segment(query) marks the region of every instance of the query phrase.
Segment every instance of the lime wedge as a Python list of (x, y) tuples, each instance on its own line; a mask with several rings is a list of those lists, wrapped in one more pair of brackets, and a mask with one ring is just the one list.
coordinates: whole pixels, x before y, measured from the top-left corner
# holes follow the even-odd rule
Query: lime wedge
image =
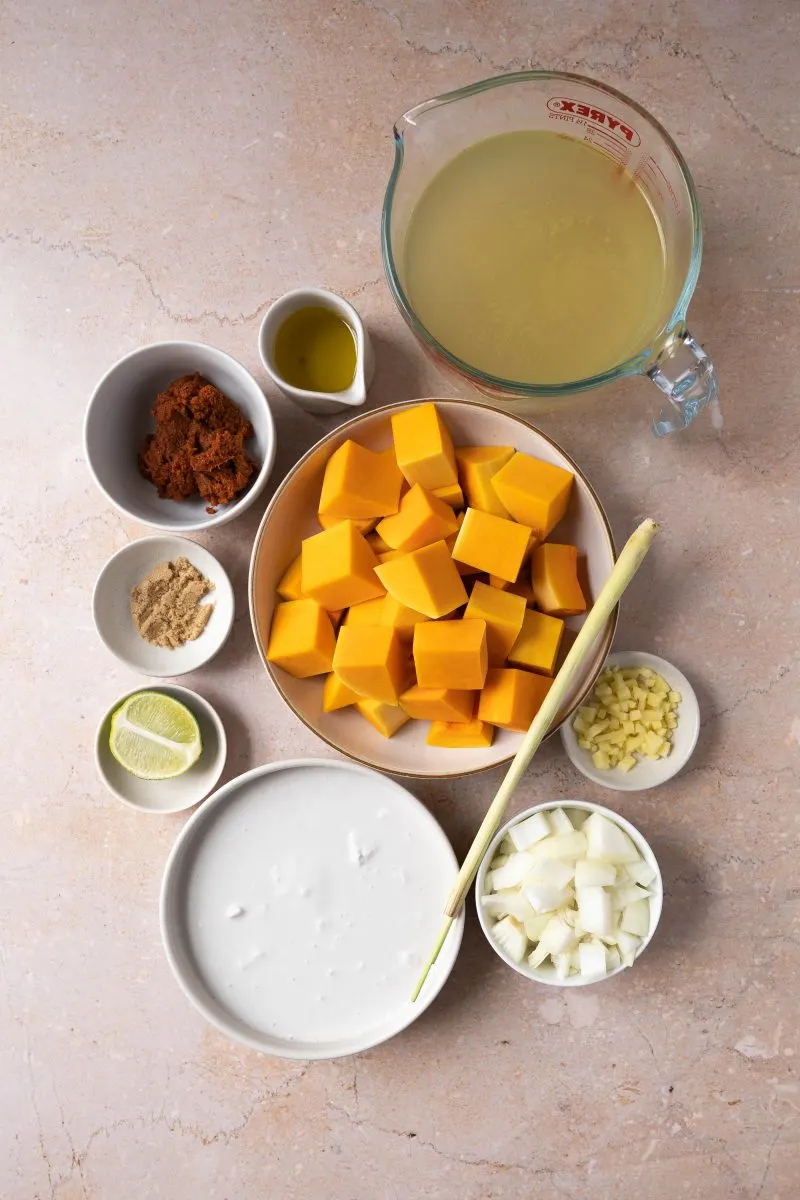
[(112, 715), (109, 745), (112, 755), (127, 771), (141, 779), (158, 780), (173, 778), (182, 774), (196, 762), (202, 752), (202, 740), (197, 720), (187, 707), (178, 701), (162, 693), (143, 691), (128, 698)]

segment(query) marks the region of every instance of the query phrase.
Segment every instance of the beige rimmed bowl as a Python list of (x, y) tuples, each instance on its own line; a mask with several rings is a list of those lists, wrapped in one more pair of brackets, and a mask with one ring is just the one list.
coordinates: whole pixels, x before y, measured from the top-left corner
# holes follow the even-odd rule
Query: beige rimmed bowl
[[(254, 541), (249, 580), (249, 603), (256, 646), (273, 685), (294, 714), (330, 746), (357, 761), (400, 776), (433, 778), (467, 775), (510, 761), (520, 744), (523, 735), (497, 729), (492, 747), (484, 749), (447, 749), (426, 746), (428, 722), (410, 721), (391, 739), (385, 739), (352, 707), (329, 714), (322, 711), (322, 677), (298, 680), (267, 661), (266, 652), (279, 579), (300, 550), (301, 539), (319, 532), (316, 512), (325, 466), (332, 453), (349, 438), (375, 451), (391, 446), (391, 415), (431, 400), (427, 399), (389, 406), (359, 415), (323, 438), (303, 456), (278, 488), (263, 517)], [(577, 465), (556, 443), (521, 418), (473, 401), (433, 398), (456, 445), (507, 445), (574, 472), (575, 483), (570, 510), (551, 537), (575, 544), (586, 557), (586, 570), (592, 597), (597, 595), (612, 570), (616, 552), (609, 523), (596, 493)], [(611, 646), (617, 619), (616, 610), (595, 643), (552, 729), (557, 729), (590, 692)], [(584, 618), (569, 618), (567, 628), (578, 629)]]

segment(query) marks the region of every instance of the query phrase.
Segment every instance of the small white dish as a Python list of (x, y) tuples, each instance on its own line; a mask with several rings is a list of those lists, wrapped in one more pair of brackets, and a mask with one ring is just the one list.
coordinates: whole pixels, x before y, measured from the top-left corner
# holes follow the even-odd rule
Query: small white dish
[[(234, 597), (230, 580), (218, 560), (203, 547), (188, 539), (174, 536), (152, 536), (129, 543), (111, 557), (100, 572), (94, 589), (92, 605), (95, 625), (104, 644), (118, 659), (133, 669), (151, 677), (177, 677), (202, 667), (221, 649), (231, 630), (234, 617)], [(203, 602), (213, 605), (213, 610), (205, 628), (198, 638), (174, 649), (150, 645), (135, 629), (130, 608), (131, 592), (157, 564), (182, 556), (186, 558), (215, 586)]]
[(401, 785), (373, 771), (345, 762), (308, 759), (273, 763), (253, 769), (223, 786), (184, 826), (167, 861), (161, 892), (161, 930), (167, 956), (180, 987), (204, 1018), (231, 1039), (268, 1054), (289, 1059), (328, 1059), (362, 1052), (398, 1034), (426, 1010), (444, 984), (456, 960), (463, 931), (463, 912), (458, 918), (416, 1004), (410, 996), (440, 927), (445, 900), (457, 877), (458, 864), (448, 839), (430, 812)]
[[(182, 812), (196, 805), (212, 791), (220, 779), (227, 757), (227, 740), (223, 724), (213, 706), (197, 693), (179, 685), (160, 685), (152, 687), (136, 688), (119, 697), (109, 709), (98, 727), (95, 744), (95, 761), (99, 776), (108, 790), (126, 805), (138, 811), (163, 815)], [(183, 774), (172, 779), (152, 781), (139, 779), (120, 765), (112, 755), (109, 746), (111, 718), (114, 712), (130, 697), (142, 691), (153, 691), (165, 694), (184, 704), (198, 720), (202, 741), (202, 751), (198, 761)]]
[[(320, 415), (334, 414), (363, 405), (374, 376), (375, 364), (373, 348), (366, 327), (354, 307), (345, 299), (326, 289), (309, 287), (294, 290), (285, 294), (272, 304), (263, 318), (259, 333), (259, 352), (264, 368), (278, 388), (291, 400), (308, 412)], [(274, 352), (276, 336), (283, 323), (295, 312), (305, 307), (321, 307), (331, 310), (346, 322), (353, 334), (356, 347), (356, 368), (352, 384), (344, 391), (332, 393), (314, 392), (292, 386), (281, 375), (276, 366)]]
[(587, 778), (611, 790), (631, 792), (648, 790), (664, 783), (675, 776), (686, 764), (694, 751), (698, 739), (700, 727), (699, 705), (696, 694), (685, 675), (668, 661), (647, 652), (617, 651), (609, 656), (603, 667), (616, 668), (648, 667), (660, 674), (682, 698), (678, 710), (678, 724), (673, 733), (672, 750), (666, 758), (655, 760), (641, 758), (630, 772), (626, 773), (616, 768), (603, 771), (595, 767), (590, 754), (579, 746), (571, 718), (561, 726), (560, 733), (563, 745), (572, 764)]
[[(182, 341), (169, 341), (148, 345), (130, 353), (114, 364), (98, 383), (88, 404), (84, 424), (84, 449), (89, 470), (105, 497), (122, 513), (149, 526), (168, 532), (187, 533), (227, 523), (250, 507), (266, 486), (275, 457), (276, 439), (271, 411), (262, 389), (250, 373), (231, 356), (207, 344)], [(182, 375), (198, 372), (234, 402), (254, 427), (254, 438), (245, 446), (257, 466), (249, 484), (239, 498), (209, 514), (200, 495), (181, 502), (160, 498), (155, 485), (139, 473), (138, 456), (146, 435), (154, 429), (152, 410), (157, 395)]]
[[(650, 887), (650, 926), (648, 934), (642, 940), (633, 963), (634, 967), (653, 938), (661, 915), (663, 903), (663, 882), (659, 866), (651, 847), (639, 830), (623, 817), (609, 809), (591, 802), (578, 800), (563, 800), (543, 803), (527, 809), (511, 818), (497, 833), (483, 857), (476, 877), (475, 890), (476, 907), (481, 928), (491, 946), (502, 960), (520, 974), (536, 982), (559, 987), (580, 987), (599, 983), (629, 969), (622, 965), (603, 976), (591, 977), (572, 975), (564, 979), (559, 978), (552, 963), (535, 969), (526, 962), (517, 963), (508, 955), (492, 935), (490, 922), (486, 916), (480, 899), (486, 892), (486, 874), (499, 846), (511, 827), (536, 813), (562, 808), (571, 816), (573, 812), (585, 814), (584, 819), (593, 813), (598, 813), (617, 824), (630, 837), (643, 859), (657, 874)], [(579, 828), (579, 823), (573, 819), (573, 824)]]

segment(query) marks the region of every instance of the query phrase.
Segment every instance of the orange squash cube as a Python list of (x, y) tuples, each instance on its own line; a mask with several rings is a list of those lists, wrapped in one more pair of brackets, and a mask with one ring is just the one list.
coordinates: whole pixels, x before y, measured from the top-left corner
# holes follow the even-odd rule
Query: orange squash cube
[(342, 621), (342, 626), (353, 627), (377, 626), (383, 623), (381, 618), (385, 596), (377, 597), (351, 606), (347, 610)]
[(417, 682), (422, 688), (450, 688), (460, 690), (473, 690), (483, 687), (488, 667), (486, 625), (483, 620), (451, 620), (418, 624), (414, 630), (413, 653)]
[[(463, 524), (465, 512), (460, 512), (457, 516), (457, 532), (444, 539), (452, 557), (458, 534)], [(478, 573), (478, 568), (466, 564), (453, 559), (455, 563), (458, 573), (463, 577), (470, 576)]]
[(486, 622), (487, 649), (489, 666), (503, 666), (521, 630), (526, 610), (526, 604), (524, 598), (477, 581), (474, 585), (464, 615), (464, 619), (478, 619)]
[(335, 638), (333, 627), (327, 612), (313, 599), (301, 599), (277, 604), (273, 614), (267, 653), (267, 659), (297, 678), (305, 678), (331, 671), (334, 654)]
[(407, 689), (408, 665), (401, 640), (396, 630), (379, 626), (362, 626), (350, 627), (343, 625), (339, 632), (333, 657), (333, 669), (342, 681), (361, 696), (396, 704), (400, 693)]
[(451, 437), (434, 403), (416, 405), (391, 416), (391, 420), (395, 454), (398, 466), (410, 484), (418, 483), (429, 490), (450, 486), (458, 483), (455, 454)]
[(526, 609), (521, 630), (508, 655), (508, 661), (510, 665), (529, 669), (548, 676), (553, 676), (564, 629), (564, 621), (531, 609)]
[(444, 541), (440, 541), (382, 563), (376, 567), (375, 573), (387, 592), (401, 603), (433, 619), (444, 616), (466, 603), (467, 595), (460, 577)]
[(401, 707), (383, 701), (372, 699), (360, 699), (356, 705), (358, 712), (373, 725), (376, 730), (385, 738), (391, 738), (409, 719), (408, 715)]
[(402, 694), (399, 699), (400, 705), (412, 718), (426, 720), (437, 720), (461, 723), (469, 722), (472, 718), (475, 706), (476, 692), (449, 688), (424, 688), (417, 684)]
[(511, 459), (515, 452), (513, 447), (495, 446), (469, 446), (455, 448), (460, 480), (468, 506), (500, 517), (509, 518), (509, 513), (499, 499), (491, 484), (491, 480), (504, 465)]
[(538, 711), (552, 683), (552, 679), (514, 668), (495, 668), (488, 672), (485, 685), (480, 695), (477, 715), (479, 719), (512, 731), (527, 732), (533, 718)]
[(531, 528), (541, 540), (545, 538), (566, 513), (575, 479), (572, 473), (560, 467), (534, 458), (521, 452), (517, 452), (493, 477), (490, 483), (500, 501), (516, 521)]
[[(329, 530), (349, 519), (322, 513), (318, 513), (317, 518), (318, 522), (323, 530)], [(379, 518), (371, 518), (367, 519), (353, 520), (351, 522), (358, 531), (365, 535), (369, 534), (375, 527)]]
[(324, 680), (322, 703), (323, 712), (329, 713), (354, 704), (363, 698), (350, 688), (332, 671)]
[(426, 740), (427, 744), (435, 747), (459, 749), (466, 748), (488, 748), (492, 743), (494, 735), (493, 726), (476, 718), (466, 723), (455, 723), (436, 720), (432, 722)]
[(286, 600), (298, 600), (303, 598), (301, 587), (301, 555), (298, 555), (288, 567), (278, 584), (276, 589), (279, 596)]
[(319, 506), (319, 515), (331, 518), (358, 520), (379, 518), (398, 511), (402, 476), (392, 452), (376, 453), (348, 439), (329, 458), (325, 468)]
[(578, 577), (578, 552), (575, 546), (553, 543), (543, 543), (533, 550), (531, 565), (531, 579), (536, 604), (543, 612), (553, 616), (562, 617), (577, 615), (586, 611), (587, 605)]
[(445, 501), (438, 499), (419, 485), (413, 485), (400, 502), (399, 511), (394, 515), (385, 518), (377, 525), (377, 533), (391, 549), (398, 549), (408, 552), (443, 539), (457, 531), (457, 521), (452, 509)]
[(530, 531), (525, 525), (468, 507), (452, 551), (454, 559), (472, 566), (477, 570), (498, 576), (510, 582), (516, 581), (528, 546)]
[(431, 494), (450, 505), (453, 509), (458, 510), (464, 508), (465, 504), (465, 497), (459, 484), (455, 483), (439, 488), (433, 489)]
[(414, 627), (420, 622), (428, 621), (429, 619), (426, 615), (404, 605), (393, 596), (388, 593), (381, 602), (380, 624), (396, 629), (402, 638), (409, 639), (413, 636)]
[(352, 521), (345, 520), (326, 531), (303, 540), (301, 583), (303, 594), (316, 600), (326, 608), (332, 610), (348, 607), (384, 594), (384, 589), (374, 572), (377, 560), (365, 538), (357, 529)]

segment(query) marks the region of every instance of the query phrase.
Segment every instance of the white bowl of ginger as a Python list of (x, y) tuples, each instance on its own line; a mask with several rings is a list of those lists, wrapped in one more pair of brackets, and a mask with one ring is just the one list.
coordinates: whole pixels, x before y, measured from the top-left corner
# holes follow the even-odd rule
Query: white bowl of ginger
[[(588, 608), (611, 572), (616, 554), (610, 527), (598, 497), (576, 463), (555, 442), (523, 420), (479, 402), (437, 398), (394, 405), (357, 416), (320, 440), (287, 475), (264, 514), (254, 542), (249, 581), (250, 612), (257, 648), (276, 691), (296, 716), (333, 748), (365, 764), (400, 776), (429, 778), (468, 775), (511, 760)], [(533, 576), (537, 537), (494, 502), (488, 485), (500, 466), (515, 463), (506, 474), (506, 496), (531, 463), (544, 465), (562, 499), (546, 503), (551, 523), (540, 543), (557, 549), (580, 597), (569, 616), (534, 606)], [(616, 612), (598, 637), (553, 727), (554, 732), (588, 696), (612, 644)], [(433, 575), (433, 590), (409, 618), (403, 560), (422, 581)], [(455, 678), (442, 666), (439, 638), (467, 649), (463, 676)], [(373, 490), (385, 519), (356, 518), (359, 501), (370, 510)], [(428, 681), (427, 668), (448, 672), (448, 687)], [(488, 467), (470, 468), (470, 447), (484, 452)], [(467, 543), (501, 552), (492, 562), (466, 548)], [(367, 694), (362, 666), (373, 673), (380, 696)], [(531, 629), (538, 653), (525, 653), (526, 631)], [(379, 661), (370, 664), (362, 658), (367, 642)], [(488, 531), (486, 516), (508, 523)], [(408, 444), (419, 461), (408, 462)], [(425, 445), (429, 433), (437, 445)]]
[(121, 662), (147, 676), (161, 678), (182, 676), (203, 666), (222, 648), (233, 626), (234, 598), (231, 583), (222, 565), (209, 551), (188, 539), (177, 536), (151, 536), (127, 544), (107, 561), (96, 580), (92, 604), (95, 626), (103, 643)]

